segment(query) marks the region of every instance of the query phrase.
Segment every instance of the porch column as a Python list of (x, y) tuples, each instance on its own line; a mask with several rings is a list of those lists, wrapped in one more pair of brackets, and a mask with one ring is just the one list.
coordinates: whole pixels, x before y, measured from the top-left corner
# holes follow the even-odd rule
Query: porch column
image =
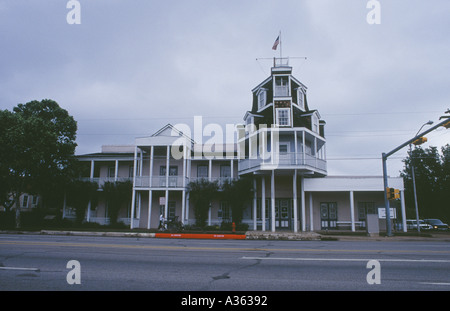
[(354, 232), (355, 230), (355, 223), (354, 206), (354, 192), (352, 191), (350, 191), (350, 205), (351, 223), (351, 231)]
[(402, 220), (402, 224), (403, 232), (407, 232), (406, 218), (405, 203), (405, 194), (403, 189), (402, 191), (400, 191), (401, 206)]
[(116, 160), (115, 161), (115, 168), (114, 181), (117, 181), (118, 179), (118, 170), (119, 164), (118, 162), (120, 161)]
[(213, 160), (209, 159), (208, 168), (208, 180), (211, 181), (212, 181), (212, 161)]
[(306, 231), (306, 221), (305, 216), (306, 218), (305, 204), (305, 200), (304, 181), (304, 177), (302, 174), (300, 178), (301, 186), (301, 217), (302, 231)]
[(91, 160), (90, 176), (91, 182), (94, 177), (94, 160)]
[(265, 195), (265, 177), (263, 174), (261, 181), (262, 182), (261, 189), (261, 207), (262, 225), (262, 231), (266, 231), (266, 219), (265, 210), (266, 212), (265, 206), (266, 202)]
[(183, 225), (184, 223), (185, 216), (186, 202), (186, 184), (187, 164), (187, 155), (186, 146), (187, 145), (183, 144), (183, 165), (182, 184), (183, 189), (182, 192), (182, 210), (181, 221)]
[(133, 163), (133, 184), (132, 195), (131, 210), (131, 214), (130, 229), (133, 229), (134, 227), (134, 218), (135, 200), (135, 187), (136, 173), (136, 169), (137, 151), (138, 146), (135, 146), (134, 156)]
[(169, 195), (169, 191), (166, 187), (165, 194), (165, 202), (164, 213), (164, 217), (166, 220), (167, 222), (168, 218), (168, 205)]
[(230, 161), (231, 177), (232, 181), (234, 178), (234, 163), (233, 159), (231, 160)]
[(190, 201), (190, 196), (189, 192), (187, 192), (186, 197), (186, 211), (185, 215), (186, 219), (186, 224), (189, 224), (189, 217)]
[(88, 205), (86, 219), (87, 222), (90, 222), (91, 204), (91, 200), (89, 200)]
[(166, 189), (165, 194), (165, 198), (164, 217), (166, 220), (168, 220), (168, 205), (169, 193), (168, 189), (169, 185), (169, 180), (170, 162), (170, 146), (168, 145), (166, 149), (167, 149), (166, 158), (166, 183), (165, 187)]
[(312, 192), (309, 192), (309, 204), (310, 220), (310, 231), (312, 232), (314, 230), (313, 223), (313, 197)]
[(297, 135), (297, 131), (295, 131), (294, 134), (294, 145), (295, 143), (294, 147), (295, 157), (294, 155), (295, 161), (295, 165), (299, 164), (298, 163), (298, 146), (297, 142), (298, 138)]
[(183, 188), (182, 193), (182, 212), (181, 221), (184, 226), (185, 222), (185, 220), (184, 222), (186, 211), (185, 213), (186, 205), (186, 192), (185, 188)]
[(293, 204), (294, 228), (294, 232), (298, 232), (298, 211), (297, 192), (297, 170), (294, 170), (293, 181)]
[(208, 226), (211, 226), (211, 217), (212, 207), (210, 203), (208, 211)]
[(154, 146), (151, 146), (150, 155), (150, 164), (149, 181), (149, 187), (152, 187), (153, 175), (153, 166), (154, 150)]
[(275, 218), (275, 172), (276, 171), (272, 170), (271, 179), (271, 228), (272, 232), (274, 232), (276, 231), (275, 226), (276, 225)]
[(148, 214), (147, 229), (150, 229), (151, 223), (151, 219), (152, 203), (152, 190), (149, 190), (149, 199), (148, 210)]
[(169, 186), (169, 179), (170, 163), (170, 146), (167, 146), (166, 163), (166, 183), (165, 187), (168, 188)]
[(303, 158), (302, 165), (306, 165), (306, 153), (305, 136), (305, 131), (302, 131), (302, 154), (303, 152), (302, 156)]
[(253, 228), (256, 232), (257, 228), (257, 183), (256, 176), (254, 176), (253, 181), (253, 189), (254, 193), (253, 204)]

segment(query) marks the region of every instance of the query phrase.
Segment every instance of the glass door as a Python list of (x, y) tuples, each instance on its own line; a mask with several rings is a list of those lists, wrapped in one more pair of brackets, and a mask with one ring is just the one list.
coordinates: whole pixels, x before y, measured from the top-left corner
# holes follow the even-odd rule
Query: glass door
[(331, 229), (335, 229), (337, 226), (337, 203), (335, 202), (323, 202), (320, 204), (321, 222), (321, 228), (324, 230)]

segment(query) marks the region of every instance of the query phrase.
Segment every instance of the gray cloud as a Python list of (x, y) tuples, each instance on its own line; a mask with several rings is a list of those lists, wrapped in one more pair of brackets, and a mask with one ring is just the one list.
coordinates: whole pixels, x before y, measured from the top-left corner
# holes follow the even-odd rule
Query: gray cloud
[[(291, 59), (294, 75), (308, 86), (308, 101), (311, 108), (318, 109), (326, 121), (327, 145), (330, 173), (381, 175), (381, 161), (372, 159), (406, 141), (428, 120), (436, 121), (449, 106), (450, 41), (448, 37), (450, 4), (447, 0), (423, 1), (381, 1), (381, 25), (367, 25), (366, 20), (366, 1), (343, 0), (269, 1), (131, 1), (81, 0), (82, 25), (67, 25), (65, 1), (30, 1), (18, 0), (2, 2), (0, 6), (0, 109), (10, 109), (19, 103), (36, 99), (53, 98), (79, 121), (77, 153), (97, 152), (102, 144), (132, 144), (135, 137), (151, 134), (167, 123), (191, 123), (195, 115), (203, 115), (205, 123), (212, 122), (221, 124), (241, 122), (244, 114), (251, 106), (251, 89), (269, 75), (271, 62), (259, 58), (279, 56), (271, 48), (274, 39), (282, 30), (283, 56), (306, 56), (307, 60)], [(449, 135), (444, 130), (429, 134), (429, 145), (440, 146), (449, 142)], [(396, 175), (401, 168), (401, 159), (392, 159), (389, 164), (391, 175)], [(404, 149), (398, 156), (407, 154)]]

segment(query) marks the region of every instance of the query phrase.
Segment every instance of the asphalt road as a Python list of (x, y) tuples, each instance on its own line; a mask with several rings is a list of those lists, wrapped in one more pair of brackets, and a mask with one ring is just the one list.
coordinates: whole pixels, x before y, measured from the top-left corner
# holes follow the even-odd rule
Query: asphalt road
[(174, 239), (89, 237), (1, 234), (0, 239), (0, 291), (179, 291), (189, 293), (212, 291), (418, 291), (450, 291), (450, 243), (435, 241), (409, 241), (405, 242), (385, 241), (322, 241), (196, 240)]

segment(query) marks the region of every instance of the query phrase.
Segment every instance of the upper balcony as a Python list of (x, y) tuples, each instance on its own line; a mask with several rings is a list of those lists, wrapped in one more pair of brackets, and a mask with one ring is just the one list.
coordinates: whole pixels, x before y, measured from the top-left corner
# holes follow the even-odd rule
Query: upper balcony
[(289, 170), (294, 169), (306, 172), (319, 176), (327, 176), (327, 164), (326, 160), (307, 154), (291, 152), (289, 153), (274, 153), (273, 156), (250, 158), (243, 159), (238, 162), (239, 173), (240, 175), (257, 171), (274, 170)]

